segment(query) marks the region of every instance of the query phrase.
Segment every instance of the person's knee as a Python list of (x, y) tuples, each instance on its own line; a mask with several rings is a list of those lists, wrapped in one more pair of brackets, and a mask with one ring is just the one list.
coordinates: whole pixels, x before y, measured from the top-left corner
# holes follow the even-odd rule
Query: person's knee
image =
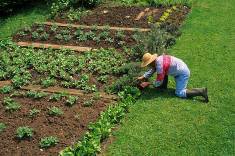
[(186, 90), (176, 90), (175, 93), (177, 97), (184, 98), (186, 97)]

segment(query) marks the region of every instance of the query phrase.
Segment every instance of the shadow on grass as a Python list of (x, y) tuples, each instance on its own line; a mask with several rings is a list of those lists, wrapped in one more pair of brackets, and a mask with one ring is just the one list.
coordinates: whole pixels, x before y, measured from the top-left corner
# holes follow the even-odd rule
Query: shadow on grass
[(165, 89), (148, 88), (147, 88), (142, 91), (142, 95), (140, 99), (142, 100), (146, 100), (155, 99), (157, 97), (170, 99), (168, 98), (176, 98), (175, 93), (175, 89), (171, 88)]

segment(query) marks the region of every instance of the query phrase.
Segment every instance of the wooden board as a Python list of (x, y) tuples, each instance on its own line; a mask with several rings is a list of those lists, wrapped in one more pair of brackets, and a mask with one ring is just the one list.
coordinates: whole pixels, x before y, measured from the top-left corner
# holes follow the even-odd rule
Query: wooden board
[(53, 44), (48, 44), (36, 42), (17, 42), (16, 44), (19, 46), (23, 47), (27, 47), (42, 48), (48, 48), (57, 49), (61, 49), (63, 48), (72, 50), (78, 52), (94, 51), (98, 49), (94, 49), (90, 47), (86, 47), (74, 46), (61, 45)]
[[(63, 27), (68, 27), (83, 28), (90, 28), (91, 30), (92, 26), (82, 25), (71, 24), (67, 24), (55, 22), (56, 23), (52, 22), (43, 22), (42, 24), (53, 26), (51, 25), (57, 25)], [(116, 30), (131, 31), (135, 31), (137, 30), (141, 32), (146, 32), (151, 30), (152, 29), (144, 28), (136, 28), (120, 27), (108, 27), (112, 30)], [(97, 29), (104, 29), (107, 27), (105, 26), (97, 26)]]

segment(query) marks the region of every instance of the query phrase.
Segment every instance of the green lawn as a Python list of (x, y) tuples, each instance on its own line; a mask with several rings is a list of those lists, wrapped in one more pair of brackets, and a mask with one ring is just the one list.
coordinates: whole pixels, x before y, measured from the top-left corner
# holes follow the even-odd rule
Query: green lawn
[[(156, 91), (152, 89), (146, 91), (138, 102), (133, 106), (120, 127), (114, 134), (115, 141), (109, 147), (104, 155), (141, 155), (214, 155), (235, 155), (235, 91), (235, 74), (234, 70), (235, 66), (235, 0), (226, 0), (222, 1), (216, 0), (201, 0), (193, 4), (193, 9), (182, 29), (183, 33), (178, 40), (176, 45), (170, 50), (171, 54), (183, 59), (188, 65), (191, 70), (191, 76), (189, 88), (196, 87), (207, 86), (209, 90), (210, 103), (206, 104), (202, 103), (198, 100), (184, 100), (174, 97), (174, 91), (172, 90), (161, 92)], [(172, 78), (170, 84), (170, 88), (174, 88), (174, 83)]]
[(10, 16), (7, 18), (0, 18), (0, 39), (8, 38), (9, 37), (15, 32), (19, 29), (32, 24), (36, 21), (38, 22), (45, 21), (47, 17), (46, 17), (48, 14), (48, 7), (44, 4), (38, 4), (31, 8), (22, 8), (22, 10), (21, 10), (14, 15)]

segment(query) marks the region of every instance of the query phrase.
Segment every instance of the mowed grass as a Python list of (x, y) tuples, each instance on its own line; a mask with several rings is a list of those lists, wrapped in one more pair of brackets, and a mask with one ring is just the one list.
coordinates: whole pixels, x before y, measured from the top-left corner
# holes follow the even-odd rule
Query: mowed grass
[[(145, 92), (135, 105), (131, 107), (130, 112), (126, 117), (118, 130), (114, 132), (114, 141), (103, 154), (106, 155), (119, 156), (134, 155), (132, 156), (169, 155), (235, 155), (235, 74), (235, 17), (235, 0), (229, 0), (221, 1), (217, 0), (202, 0), (194, 3), (192, 12), (189, 16), (182, 28), (183, 34), (178, 40), (177, 43), (169, 52), (173, 55), (183, 59), (188, 65), (191, 70), (191, 77), (188, 88), (208, 86), (210, 101), (208, 104), (202, 103), (198, 97), (196, 100), (185, 100), (174, 97), (174, 89), (162, 92), (152, 89)], [(170, 88), (175, 88), (174, 83), (172, 78), (170, 81)]]
[(18, 30), (25, 27), (25, 26), (29, 26), (36, 22), (41, 22), (46, 20), (49, 10), (46, 4), (37, 4), (36, 6), (23, 8), (15, 13), (15, 14), (6, 18), (1, 18), (0, 16), (0, 40), (9, 37)]

